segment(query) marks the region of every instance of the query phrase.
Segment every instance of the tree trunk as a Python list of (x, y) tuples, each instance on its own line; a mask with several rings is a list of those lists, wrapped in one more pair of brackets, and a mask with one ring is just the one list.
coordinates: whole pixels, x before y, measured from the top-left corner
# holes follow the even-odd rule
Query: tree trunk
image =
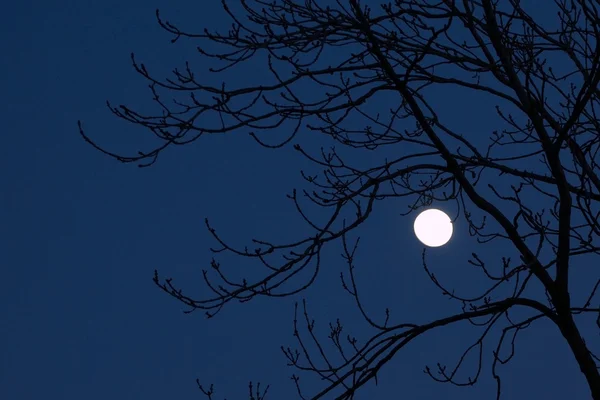
[(559, 328), (563, 336), (567, 341), (576, 359), (579, 366), (587, 381), (591, 391), (592, 397), (595, 400), (600, 400), (600, 375), (596, 366), (596, 364), (589, 351), (583, 339), (580, 334), (569, 309), (564, 315), (559, 316)]

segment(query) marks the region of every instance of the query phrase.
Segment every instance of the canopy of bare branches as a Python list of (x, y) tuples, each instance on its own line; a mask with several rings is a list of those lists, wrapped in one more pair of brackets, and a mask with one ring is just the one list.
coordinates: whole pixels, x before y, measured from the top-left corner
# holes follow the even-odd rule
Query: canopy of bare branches
[[(301, 217), (312, 227), (314, 233), (290, 243), (254, 239), (255, 248), (239, 248), (224, 242), (207, 219), (206, 225), (220, 246), (214, 253), (229, 252), (258, 262), (260, 273), (242, 281), (231, 280), (215, 258), (204, 276), (211, 295), (200, 298), (182, 292), (172, 280), (155, 276), (156, 285), (194, 310), (203, 309), (210, 318), (234, 300), (247, 301), (257, 296), (283, 297), (298, 294), (318, 277), (321, 250), (334, 242), (342, 243), (347, 270), (341, 282), (373, 329), (373, 335), (358, 342), (350, 337), (344, 342), (340, 326), (332, 326), (331, 341), (345, 362), (334, 365), (325, 355), (282, 349), (293, 368), (319, 374), (325, 384), (319, 393), (304, 393), (296, 378), (299, 397), (314, 399), (325, 398), (350, 399), (413, 339), (429, 330), (466, 320), (482, 331), (480, 338), (464, 352), (479, 352), (479, 367), (468, 382), (453, 378), (463, 359), (458, 360), (455, 370), (426, 371), (433, 379), (457, 385), (475, 385), (481, 370), (481, 350), (490, 329), (502, 330), (501, 339), (492, 346), (491, 371), (497, 382), (497, 397), (501, 397), (501, 380), (495, 366), (508, 361), (498, 356), (502, 346), (513, 346), (518, 333), (539, 319), (550, 319), (564, 337), (596, 400), (600, 400), (599, 361), (577, 327), (575, 316), (598, 318), (596, 291), (600, 279), (580, 303), (572, 301), (569, 279), (580, 256), (598, 255), (600, 183), (598, 161), (600, 123), (597, 114), (600, 74), (600, 19), (597, 0), (561, 0), (543, 2), (552, 17), (539, 18), (535, 3), (515, 0), (398, 0), (379, 5), (371, 1), (240, 0), (244, 12), (235, 14), (223, 0), (233, 24), (216, 32), (184, 30), (157, 13), (158, 23), (177, 41), (190, 41), (203, 58), (220, 62), (209, 79), (189, 62), (165, 79), (157, 77), (131, 54), (135, 70), (148, 80), (159, 113), (148, 115), (126, 106), (110, 107), (115, 115), (145, 129), (157, 139), (157, 147), (131, 155), (116, 154), (98, 145), (79, 127), (84, 139), (99, 150), (123, 162), (149, 166), (156, 162), (162, 152), (200, 140), (202, 136), (247, 130), (260, 145), (276, 149), (289, 144), (323, 171), (317, 176), (305, 174), (305, 188), (290, 195)], [(382, 200), (408, 197), (412, 205), (406, 214), (434, 202), (451, 202), (479, 242), (508, 242), (515, 251), (513, 256), (486, 258), (476, 248), (463, 250), (490, 282), (477, 296), (462, 296), (438, 281), (427, 265), (424, 252), (423, 265), (435, 285), (458, 304), (457, 313), (440, 319), (407, 323), (389, 316), (379, 323), (363, 310), (353, 273), (353, 258), (359, 241), (351, 241), (348, 235), (365, 221)], [(428, 93), (432, 86), (495, 99), (499, 126), (490, 126), (487, 143), (448, 124), (435, 104), (458, 99), (433, 99)], [(304, 134), (328, 136), (342, 148), (372, 150), (390, 148), (395, 156), (365, 169), (333, 147), (314, 155), (299, 144)], [(237, 88), (211, 84), (220, 74), (260, 59), (272, 78)], [(396, 101), (374, 115), (366, 109), (383, 93)], [(304, 208), (315, 206), (331, 211), (327, 220), (310, 219)], [(527, 294), (533, 280), (542, 285), (547, 295), (539, 298)], [(530, 317), (520, 320), (510, 318), (511, 309), (530, 309)], [(294, 319), (298, 344), (306, 349), (298, 318)], [(304, 308), (309, 339), (318, 342)], [(365, 121), (363, 127), (346, 121), (353, 115)], [(309, 282), (298, 278), (299, 272), (311, 270)], [(298, 88), (313, 87), (308, 97)], [(200, 388), (211, 399), (213, 390)]]

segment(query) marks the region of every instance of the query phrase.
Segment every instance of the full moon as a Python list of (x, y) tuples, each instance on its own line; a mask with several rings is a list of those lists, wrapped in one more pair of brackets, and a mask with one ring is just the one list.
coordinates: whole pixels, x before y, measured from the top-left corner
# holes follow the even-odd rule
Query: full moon
[(436, 209), (429, 209), (420, 213), (414, 221), (414, 230), (417, 238), (425, 245), (431, 247), (440, 247), (447, 243), (450, 239), (453, 232), (453, 228), (451, 220), (447, 214), (440, 210)]

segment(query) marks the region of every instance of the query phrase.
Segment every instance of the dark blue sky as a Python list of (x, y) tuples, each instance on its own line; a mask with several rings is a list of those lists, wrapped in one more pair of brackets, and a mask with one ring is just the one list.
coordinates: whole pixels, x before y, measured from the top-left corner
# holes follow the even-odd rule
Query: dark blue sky
[[(0, 397), (7, 399), (203, 399), (194, 380), (215, 384), (217, 399), (246, 399), (248, 380), (271, 384), (269, 399), (296, 398), (295, 390), (280, 345), (297, 347), (292, 335), (293, 303), (305, 297), (323, 344), (327, 343), (328, 323), (339, 317), (352, 334), (364, 342), (372, 333), (339, 283), (339, 272), (347, 272), (337, 244), (325, 250), (321, 274), (315, 285), (295, 298), (255, 300), (244, 304), (232, 303), (214, 319), (206, 320), (202, 312), (184, 316), (183, 307), (152, 284), (154, 268), (199, 299), (209, 294), (201, 281), (201, 269), (208, 269), (214, 243), (203, 224), (206, 216), (227, 241), (242, 247), (252, 238), (297, 239), (310, 232), (284, 194), (305, 186), (298, 171), (315, 169), (290, 146), (274, 151), (261, 148), (244, 132), (200, 139), (195, 144), (166, 151), (154, 167), (143, 169), (118, 163), (94, 150), (79, 137), (76, 122), (81, 119), (88, 134), (110, 149), (133, 153), (152, 144), (143, 131), (112, 116), (104, 104), (106, 100), (155, 113), (145, 81), (132, 70), (129, 55), (131, 51), (158, 77), (163, 77), (189, 57), (202, 75), (207, 68), (193, 52), (195, 44), (183, 41), (170, 45), (170, 36), (159, 28), (153, 13), (159, 7), (166, 19), (196, 31), (229, 26), (218, 1), (21, 1), (6, 4), (2, 28), (0, 75), (3, 89), (0, 212), (0, 262), (3, 272), (0, 377)], [(361, 236), (356, 272), (367, 309), (381, 322), (386, 305), (391, 308), (393, 321), (422, 323), (460, 311), (443, 297), (427, 277), (420, 263), (422, 247), (412, 235), (413, 216), (402, 217), (408, 200), (381, 201), (372, 217), (357, 231)], [(437, 361), (451, 366), (479, 332), (464, 322), (420, 337), (399, 353), (379, 377), (379, 387), (369, 383), (358, 399), (492, 398), (496, 387), (489, 371), (489, 356), (498, 334), (489, 340), (480, 384), (474, 388), (461, 388), (435, 383), (422, 372), (425, 365), (435, 366)], [(549, 398), (585, 399), (590, 394), (570, 352), (554, 327), (542, 321), (519, 336), (516, 359), (501, 369), (504, 399)], [(491, 258), (514, 254), (508, 245), (478, 246), (460, 219), (455, 226), (455, 235), (447, 246), (427, 252), (429, 265), (446, 285), (472, 293), (484, 279), (465, 260), (476, 249)], [(496, 119), (494, 103), (465, 92), (438, 92), (439, 115), (484, 145)], [(264, 66), (257, 63), (226, 77), (230, 86), (251, 85), (264, 76)], [(222, 257), (222, 264), (237, 273), (256, 274), (255, 265), (242, 258)], [(368, 105), (369, 109), (387, 111), (399, 98), (393, 92)], [(323, 142), (312, 133), (302, 131), (297, 142), (315, 150)], [(305, 394), (316, 393), (323, 385), (311, 374), (302, 377)], [(572, 279), (574, 293), (586, 293), (590, 282), (583, 277)], [(357, 153), (366, 164), (380, 162), (382, 153)], [(218, 85), (223, 78), (206, 74), (201, 80)], [(453, 215), (454, 205), (436, 204)], [(327, 216), (316, 208), (315, 217)], [(472, 366), (462, 376), (472, 375)]]

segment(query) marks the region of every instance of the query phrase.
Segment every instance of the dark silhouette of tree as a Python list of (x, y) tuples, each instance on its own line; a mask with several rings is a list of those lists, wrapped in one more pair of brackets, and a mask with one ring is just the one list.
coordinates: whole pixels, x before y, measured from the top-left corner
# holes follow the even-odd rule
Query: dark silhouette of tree
[[(294, 148), (324, 172), (317, 176), (302, 175), (311, 189), (289, 195), (314, 234), (289, 244), (253, 240), (257, 249), (239, 249), (224, 242), (207, 220), (207, 227), (221, 247), (213, 252), (230, 252), (259, 262), (267, 271), (257, 279), (233, 281), (214, 258), (210, 264), (220, 283), (203, 271), (205, 281), (213, 295), (199, 300), (182, 293), (171, 279), (161, 279), (156, 271), (154, 281), (160, 288), (194, 310), (203, 309), (210, 318), (232, 300), (244, 302), (258, 296), (281, 297), (299, 294), (317, 279), (321, 250), (334, 241), (342, 244), (349, 273), (341, 275), (343, 285), (375, 333), (361, 343), (349, 336), (344, 343), (341, 324), (331, 325), (330, 339), (345, 362), (332, 363), (316, 336), (304, 302), (303, 314), (309, 338), (321, 351), (312, 355), (300, 330), (302, 315), (294, 316), (295, 337), (303, 351), (282, 348), (291, 366), (318, 374), (327, 384), (319, 393), (304, 394), (294, 374), (299, 397), (350, 399), (409, 342), (430, 330), (467, 320), (483, 334), (466, 350), (452, 371), (438, 364), (438, 371), (425, 370), (433, 379), (457, 385), (475, 385), (481, 371), (483, 342), (493, 328), (502, 333), (493, 347), (491, 371), (497, 383), (497, 398), (501, 396), (501, 380), (496, 367), (512, 359), (517, 335), (537, 321), (547, 319), (557, 327), (569, 347), (588, 384), (593, 398), (600, 400), (599, 360), (582, 336), (574, 318), (593, 318), (600, 329), (599, 308), (592, 307), (600, 279), (577, 305), (568, 290), (574, 264), (585, 255), (598, 255), (600, 184), (597, 160), (600, 141), (597, 113), (600, 73), (600, 19), (597, 0), (559, 0), (543, 2), (543, 7), (553, 7), (554, 27), (543, 26), (519, 0), (397, 0), (374, 8), (358, 1), (240, 0), (246, 19), (222, 5), (234, 22), (227, 33), (187, 33), (156, 15), (160, 26), (174, 36), (172, 43), (183, 38), (223, 46), (217, 54), (198, 46), (200, 55), (223, 63), (214, 73), (242, 66), (249, 60), (263, 60), (274, 79), (235, 89), (204, 84), (188, 62), (172, 79), (158, 80), (132, 55), (134, 69), (149, 81), (154, 100), (161, 108), (160, 115), (144, 115), (126, 106), (108, 107), (120, 118), (148, 129), (161, 141), (155, 149), (132, 156), (118, 155), (99, 146), (79, 126), (82, 137), (98, 150), (122, 162), (150, 166), (167, 147), (192, 143), (203, 135), (248, 129), (259, 144), (276, 150), (306, 132), (320, 132), (344, 146), (367, 151), (392, 145), (397, 156), (368, 169), (355, 167), (334, 147), (315, 156), (296, 143)], [(453, 202), (479, 243), (510, 242), (518, 261), (507, 256), (493, 262), (474, 252), (469, 261), (490, 280), (477, 296), (462, 296), (440, 283), (428, 267), (423, 251), (423, 266), (434, 284), (461, 307), (453, 316), (416, 323), (392, 322), (388, 308), (382, 323), (366, 314), (357, 290), (353, 260), (359, 240), (351, 244), (348, 235), (368, 218), (380, 200), (405, 197), (415, 199), (407, 214), (434, 202)], [(460, 88), (499, 100), (496, 112), (509, 128), (491, 131), (489, 144), (484, 148), (445, 124), (427, 99), (427, 88), (432, 85)], [(399, 104), (382, 115), (370, 115), (362, 108), (382, 92), (395, 92)], [(463, 383), (454, 376), (468, 353), (479, 353), (476, 374)], [(305, 212), (300, 199), (330, 210), (329, 220), (313, 222)], [(302, 84), (316, 84), (322, 89), (307, 100), (296, 94)], [(367, 127), (345, 124), (348, 115), (359, 115), (369, 122)], [(543, 286), (546, 296), (530, 296), (532, 281)], [(263, 132), (291, 133), (274, 144)], [(202, 121), (213, 113), (222, 124), (212, 128)], [(250, 398), (264, 398), (267, 391), (250, 386)], [(313, 270), (308, 283), (297, 277), (300, 271)], [(530, 317), (518, 319), (514, 310), (528, 310)], [(559, 71), (554, 63), (558, 54), (564, 58)], [(164, 93), (173, 94), (173, 104), (163, 99)], [(198, 385), (209, 399), (214, 392)], [(523, 201), (534, 194), (539, 201)]]

